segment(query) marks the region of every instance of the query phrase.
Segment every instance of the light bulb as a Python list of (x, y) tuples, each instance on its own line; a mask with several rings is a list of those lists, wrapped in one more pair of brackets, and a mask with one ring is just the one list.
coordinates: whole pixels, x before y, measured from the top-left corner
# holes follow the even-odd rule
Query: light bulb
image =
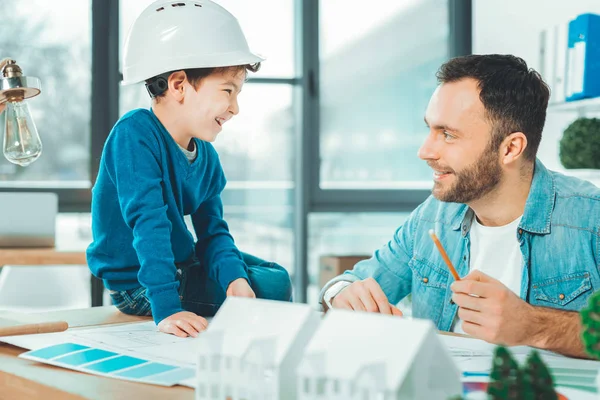
[(4, 155), (10, 162), (24, 167), (29, 165), (40, 157), (42, 150), (42, 144), (35, 125), (30, 113), (28, 105), (23, 101), (9, 101), (5, 110), (6, 116), (4, 144), (3, 149)]

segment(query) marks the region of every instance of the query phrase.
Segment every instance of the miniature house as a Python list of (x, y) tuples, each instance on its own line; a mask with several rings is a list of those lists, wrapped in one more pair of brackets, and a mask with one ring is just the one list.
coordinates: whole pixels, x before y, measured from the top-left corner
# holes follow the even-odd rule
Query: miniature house
[(305, 350), (304, 358), (297, 369), (297, 400), (337, 400), (364, 399), (375, 400), (445, 399), (462, 393), (460, 374), (447, 350), (438, 337), (432, 323), (426, 320), (414, 320), (371, 313), (330, 310)]
[(303, 356), (304, 349), (320, 323), (321, 315), (308, 305), (256, 299), (229, 297), (212, 320), (207, 330), (200, 335), (198, 342), (199, 353), (198, 358), (196, 396), (197, 400), (213, 399), (226, 400), (259, 400), (296, 399), (296, 369)]

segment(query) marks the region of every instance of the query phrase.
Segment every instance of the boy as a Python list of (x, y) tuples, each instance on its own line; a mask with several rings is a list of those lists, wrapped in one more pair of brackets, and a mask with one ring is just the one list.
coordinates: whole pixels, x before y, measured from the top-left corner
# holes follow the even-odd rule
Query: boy
[[(160, 331), (183, 337), (195, 336), (207, 327), (205, 316), (213, 316), (227, 296), (256, 297), (287, 301), (291, 300), (291, 286), (288, 274), (282, 267), (239, 252), (224, 220), (220, 195), (226, 182), (216, 151), (211, 145), (226, 122), (239, 112), (237, 98), (249, 70), (256, 73), (263, 59), (251, 53), (236, 19), (223, 8), (208, 0), (181, 3), (161, 0), (151, 4), (134, 22), (125, 45), (123, 73), (125, 84), (144, 81), (152, 100), (152, 110), (139, 109), (127, 113), (116, 123), (105, 145), (92, 198), (92, 228), (94, 241), (87, 250), (88, 263), (93, 274), (103, 279), (117, 308), (127, 314), (152, 315)], [(183, 219), (190, 214), (197, 238), (196, 244)]]

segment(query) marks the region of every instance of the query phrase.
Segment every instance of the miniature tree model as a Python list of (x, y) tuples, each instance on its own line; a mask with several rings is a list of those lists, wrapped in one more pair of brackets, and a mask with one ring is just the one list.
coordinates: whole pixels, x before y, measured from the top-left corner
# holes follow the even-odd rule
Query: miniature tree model
[(587, 307), (582, 310), (581, 314), (583, 329), (583, 334), (582, 336), (586, 351), (589, 355), (600, 360), (600, 292), (597, 292), (591, 296)]
[(492, 369), (490, 376), (490, 381), (487, 392), (491, 400), (501, 400), (516, 399), (520, 398), (520, 393), (523, 393), (523, 383), (518, 365), (506, 348), (502, 346), (498, 346), (495, 351)]
[(534, 350), (528, 356), (523, 371), (524, 389), (522, 399), (547, 400), (557, 400), (558, 397), (555, 391), (552, 377), (548, 369), (540, 357), (538, 352)]

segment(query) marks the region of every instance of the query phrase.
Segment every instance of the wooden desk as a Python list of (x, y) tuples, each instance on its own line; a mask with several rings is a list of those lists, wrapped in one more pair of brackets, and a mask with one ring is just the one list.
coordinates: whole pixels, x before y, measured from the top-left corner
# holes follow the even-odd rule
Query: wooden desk
[[(176, 386), (171, 388), (131, 382), (97, 376), (60, 368), (18, 358), (17, 356), (27, 350), (0, 342), (0, 399), (110, 399), (162, 399), (189, 400), (194, 398), (194, 390), (186, 387)], [(41, 322), (53, 320), (66, 320), (71, 327), (77, 327), (136, 322), (149, 320), (149, 317), (141, 317), (129, 316), (121, 313), (112, 306), (37, 314), (18, 315), (10, 313), (0, 313), (1, 317), (22, 320), (28, 322)]]

